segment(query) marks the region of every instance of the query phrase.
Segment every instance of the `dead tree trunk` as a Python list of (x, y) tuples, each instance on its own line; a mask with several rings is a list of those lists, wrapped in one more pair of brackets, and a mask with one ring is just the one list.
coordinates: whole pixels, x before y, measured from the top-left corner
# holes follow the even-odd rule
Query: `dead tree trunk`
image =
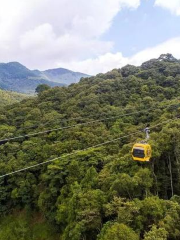
[(173, 182), (172, 170), (171, 159), (170, 155), (168, 155), (169, 164), (168, 165), (170, 176), (170, 181), (171, 189), (172, 197), (174, 195)]

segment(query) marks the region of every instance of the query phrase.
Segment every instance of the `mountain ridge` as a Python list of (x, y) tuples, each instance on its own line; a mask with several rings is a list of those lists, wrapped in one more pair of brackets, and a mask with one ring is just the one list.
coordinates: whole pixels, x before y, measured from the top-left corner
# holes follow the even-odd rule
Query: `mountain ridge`
[(79, 82), (79, 80), (83, 77), (89, 77), (91, 76), (80, 72), (76, 72), (63, 68), (57, 68), (53, 69), (49, 69), (40, 72), (44, 75), (41, 75), (47, 77), (47, 79), (52, 81), (60, 83), (64, 83), (68, 85), (70, 84)]
[(59, 86), (65, 86), (79, 81), (81, 77), (87, 77), (88, 75), (76, 72), (71, 71), (67, 69), (60, 69), (62, 68), (54, 69), (50, 69), (43, 71), (35, 70), (31, 70), (26, 67), (20, 63), (18, 62), (10, 62), (8, 63), (0, 63), (0, 87), (2, 90), (13, 91), (22, 93), (33, 94), (35, 91), (36, 87), (40, 84), (46, 84), (52, 87)]
[[(86, 74), (78, 72), (74, 72), (70, 70), (64, 68), (60, 68), (50, 69), (42, 71), (38, 70), (31, 70), (26, 67), (18, 62), (10, 62), (8, 63), (0, 63), (0, 88), (4, 90), (14, 91), (16, 92), (32, 94), (35, 92), (36, 87), (40, 84), (46, 84), (52, 87), (59, 86), (66, 86), (75, 83), (79, 82), (83, 78), (87, 78), (92, 77)], [(143, 71), (150, 71), (151, 68), (158, 68), (164, 62), (174, 63), (173, 68), (176, 64), (176, 69), (179, 65), (180, 61), (174, 58), (172, 54), (166, 53), (168, 54), (161, 54), (159, 58), (155, 59), (151, 59), (141, 64), (141, 66), (127, 65), (119, 69), (124, 77), (130, 74), (136, 74), (140, 75), (143, 74), (139, 72), (139, 68)], [(101, 73), (97, 75), (101, 76)], [(163, 71), (163, 67), (161, 70)], [(180, 74), (180, 69), (179, 72)]]

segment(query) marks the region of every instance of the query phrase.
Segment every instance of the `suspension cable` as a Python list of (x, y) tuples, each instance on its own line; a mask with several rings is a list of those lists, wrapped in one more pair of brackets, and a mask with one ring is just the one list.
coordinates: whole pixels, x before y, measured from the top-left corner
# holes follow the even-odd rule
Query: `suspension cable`
[[(135, 135), (140, 132), (143, 132), (140, 130), (137, 131), (130, 134), (125, 135), (121, 137), (110, 140), (93, 146), (91, 146), (81, 150), (77, 150), (73, 152), (66, 154), (62, 156), (51, 159), (48, 160), (43, 162), (26, 167), (15, 171), (13, 171), (3, 175), (0, 175), (0, 178), (3, 178), (8, 176), (13, 175), (17, 173), (25, 171), (36, 167), (50, 163), (63, 158), (72, 156), (82, 152), (85, 151), (92, 149), (97, 148), (101, 146), (106, 145), (113, 142), (117, 142), (117, 141), (122, 139), (125, 138)], [(170, 119), (162, 122), (151, 127), (149, 128), (152, 129), (156, 128), (156, 127), (164, 124), (175, 120), (179, 118), (177, 117)]]

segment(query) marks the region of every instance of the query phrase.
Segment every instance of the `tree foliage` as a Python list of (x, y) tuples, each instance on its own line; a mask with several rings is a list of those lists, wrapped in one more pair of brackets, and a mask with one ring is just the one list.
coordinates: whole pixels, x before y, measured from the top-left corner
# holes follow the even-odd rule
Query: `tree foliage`
[(36, 93), (42, 93), (42, 92), (50, 89), (50, 86), (46, 84), (41, 84), (37, 86), (35, 90)]
[[(175, 240), (180, 238), (180, 135), (179, 105), (180, 78), (179, 71), (180, 65), (179, 61), (164, 61), (152, 60), (139, 67), (128, 66), (122, 69), (115, 69), (110, 72), (86, 79), (82, 79), (78, 84), (74, 84), (67, 87), (55, 87), (42, 92), (35, 97), (27, 99), (20, 103), (10, 106), (0, 111), (0, 138), (4, 139), (57, 128), (68, 127), (63, 130), (55, 130), (48, 133), (9, 141), (2, 141), (0, 147), (0, 175), (49, 160), (54, 158), (61, 157), (55, 161), (0, 179), (0, 229), (4, 226), (5, 216), (13, 216), (14, 211), (24, 212), (27, 207), (31, 213), (35, 211), (44, 216), (47, 224), (53, 225), (58, 238), (64, 240), (69, 240), (144, 239)], [(148, 163), (133, 162), (131, 156), (131, 149), (134, 142), (144, 139), (143, 130), (148, 124), (152, 127), (150, 143), (153, 150), (152, 160)], [(18, 224), (14, 219), (12, 225), (3, 230), (12, 240), (16, 239), (16, 234), (33, 238), (27, 225), (27, 220), (23, 220)], [(17, 231), (12, 230), (17, 223)], [(100, 145), (107, 140), (108, 144)], [(117, 141), (109, 142), (113, 139), (118, 139)], [(45, 235), (44, 240), (50, 240)], [(94, 144), (99, 147), (93, 148)], [(67, 156), (68, 153), (75, 153)]]

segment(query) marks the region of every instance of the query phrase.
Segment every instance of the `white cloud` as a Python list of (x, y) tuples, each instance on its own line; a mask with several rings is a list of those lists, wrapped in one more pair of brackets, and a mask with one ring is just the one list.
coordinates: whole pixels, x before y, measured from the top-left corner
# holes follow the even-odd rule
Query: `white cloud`
[(82, 61), (71, 62), (67, 64), (62, 63), (58, 63), (58, 66), (62, 66), (66, 68), (68, 68), (68, 67), (73, 70), (76, 71), (84, 72), (91, 75), (94, 75), (98, 73), (104, 73), (115, 68), (119, 68), (127, 64), (128, 64), (128, 58), (123, 57), (121, 53), (119, 52), (115, 54), (109, 53), (107, 53), (96, 58), (92, 59), (92, 58)]
[(142, 51), (141, 51), (130, 58), (129, 61), (130, 64), (139, 65), (145, 61), (146, 61), (153, 58), (157, 58), (162, 54), (170, 53), (175, 57), (179, 59), (180, 57), (180, 37), (176, 37), (178, 38), (173, 38), (166, 41), (154, 47), (146, 49)]
[[(110, 27), (114, 18), (122, 8), (136, 9), (140, 5), (140, 0), (92, 0), (90, 1), (82, 0), (0, 0), (0, 62), (18, 61), (31, 68), (38, 68), (43, 69), (57, 67), (66, 67), (73, 70), (80, 71), (91, 74), (95, 74), (101, 72), (106, 72), (114, 68), (119, 68), (127, 64), (132, 64), (139, 65), (143, 62), (151, 58), (157, 58), (160, 54), (169, 52), (173, 54), (176, 58), (180, 58), (180, 37), (171, 39), (152, 48), (146, 49), (128, 58), (124, 57), (120, 52), (113, 54), (113, 42), (103, 41), (99, 39)], [(180, 0), (171, 0), (170, 2), (166, 0), (156, 0), (155, 5), (169, 9), (176, 14), (180, 14)]]
[(155, 6), (158, 6), (166, 9), (171, 11), (171, 13), (178, 15), (180, 15), (180, 0), (156, 0), (155, 2)]
[(98, 58), (99, 55), (103, 55), (112, 50), (113, 46), (113, 42), (101, 41), (100, 36), (107, 31), (110, 27), (114, 18), (121, 9), (126, 7), (127, 8), (135, 9), (140, 5), (140, 0), (92, 0), (90, 1), (84, 0), (1, 0), (0, 1), (0, 62), (17, 61), (21, 62), (31, 68), (41, 68), (56, 67), (59, 62), (80, 62), (84, 59), (94, 58)]
[(120, 68), (128, 64), (130, 64), (138, 66), (142, 64), (144, 62), (150, 59), (154, 58), (158, 58), (161, 54), (166, 53), (172, 53), (174, 57), (180, 59), (180, 37), (176, 37), (178, 38), (173, 38), (154, 47), (143, 50), (129, 58), (123, 57), (122, 53), (119, 52), (114, 54), (110, 53), (105, 54), (93, 59), (94, 58), (90, 58), (84, 61), (81, 61), (71, 62), (68, 64), (60, 63), (57, 65), (65, 67), (71, 66), (70, 67), (72, 70), (79, 71), (87, 73), (91, 75), (96, 74), (101, 72), (104, 73), (111, 70), (115, 68)]
[(45, 57), (45, 61), (49, 60), (52, 64), (56, 65), (56, 62), (60, 60), (64, 62), (68, 62), (73, 60), (77, 60), (82, 58), (86, 58), (92, 56), (99, 55), (113, 48), (111, 42), (104, 42), (97, 39), (90, 39), (86, 40), (80, 36), (67, 33), (61, 36), (57, 36), (53, 29), (53, 28), (50, 24), (46, 23), (37, 27), (34, 29), (27, 32), (21, 37), (20, 42), (20, 48), (27, 54), (32, 57), (34, 63), (36, 57), (38, 62), (42, 56)]

